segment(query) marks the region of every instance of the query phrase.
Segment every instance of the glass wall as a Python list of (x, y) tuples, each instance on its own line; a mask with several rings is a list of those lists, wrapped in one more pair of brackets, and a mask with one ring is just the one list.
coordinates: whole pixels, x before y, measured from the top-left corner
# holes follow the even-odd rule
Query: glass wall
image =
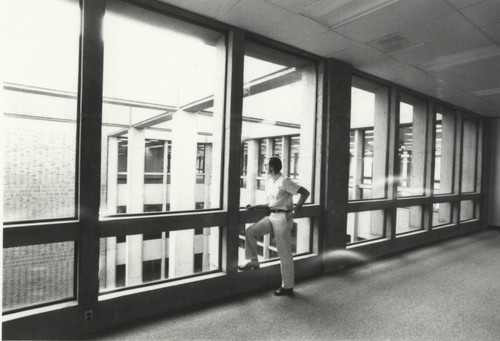
[(2, 143), (4, 155), (3, 173), (4, 179), (3, 222), (11, 222), (69, 218), (76, 217), (76, 142), (77, 98), (79, 50), (80, 14), (78, 1), (57, 0), (38, 1), (21, 0), (4, 2), (4, 25), (9, 28), (9, 34), (4, 34), (2, 53), (3, 62), (10, 67), (3, 68), (3, 130)]
[(453, 221), (453, 204), (449, 202), (445, 202), (447, 203), (437, 203), (433, 204), (432, 226), (434, 227), (451, 224)]
[(224, 73), (224, 36), (220, 33), (192, 25), (121, 2), (108, 1), (104, 23), (104, 61), (102, 155), (102, 188), (101, 215), (126, 214), (220, 208), (222, 137), (223, 120), (221, 83)]
[(427, 103), (423, 100), (410, 95), (402, 94), (400, 105), (399, 117), (397, 135), (398, 142), (397, 147), (396, 162), (398, 174), (398, 189), (397, 193), (398, 197), (413, 196), (419, 196), (424, 194), (425, 188), (426, 143), (427, 119)]
[[(9, 67), (2, 68), (1, 80), (2, 122), (1, 145), (3, 149), (3, 209), (4, 237), (20, 223), (28, 224), (43, 221), (50, 226), (50, 222), (77, 218), (77, 147), (77, 99), (80, 25), (80, 9), (77, 1), (61, 0), (32, 1), (20, 0), (2, 2), (3, 26), (9, 30), (2, 37), (2, 61)], [(75, 242), (66, 242), (10, 247), (3, 248), (3, 313), (73, 299), (75, 295)]]
[(350, 146), (349, 191), (349, 200), (359, 200), (381, 198), (385, 198), (387, 194), (387, 150), (389, 143), (389, 131), (388, 88), (359, 78), (354, 77), (351, 95)]
[[(264, 162), (268, 157), (277, 156), (282, 160), (282, 174), (290, 178), (313, 193), (313, 178), (315, 166), (315, 143), (317, 70), (314, 62), (249, 41), (245, 44), (242, 135), (243, 155), (241, 173), (240, 206), (251, 204), (267, 204), (265, 189), (267, 178)], [(310, 252), (311, 228), (310, 219), (296, 219), (294, 229), (297, 253)], [(263, 243), (271, 246), (270, 252), (265, 245), (263, 259), (272, 259), (272, 240), (268, 235)], [(314, 196), (312, 193), (307, 202), (312, 202)], [(244, 237), (243, 229), (239, 236)], [(244, 262), (244, 255), (239, 259)], [(244, 249), (241, 243), (240, 251)], [(295, 195), (294, 200), (299, 198)]]
[(478, 122), (476, 118), (464, 116), (462, 130), (463, 137), (462, 154), (462, 170), (461, 191), (464, 193), (476, 191), (478, 169), (477, 168), (477, 161), (478, 154), (477, 150), (478, 146)]
[(385, 231), (386, 226), (385, 219), (386, 213), (382, 210), (376, 210), (372, 211), (358, 212), (352, 213), (348, 213), (347, 220), (347, 230), (346, 243), (349, 244), (375, 239), (384, 238), (386, 234)]
[(75, 249), (74, 242), (57, 243), (25, 246), (8, 248), (3, 250), (3, 299), (2, 309), (6, 312), (31, 306), (66, 300), (74, 299)]
[[(103, 27), (104, 51), (103, 82), (103, 106), (100, 217), (128, 214), (183, 212), (188, 223), (190, 211), (221, 208), (223, 123), (225, 64), (225, 34), (191, 24), (120, 1), (107, 1)], [(118, 237), (100, 238), (100, 291), (104, 292), (203, 273), (220, 269), (220, 254), (221, 232), (219, 227), (197, 228), (178, 230), (179, 226), (165, 226), (164, 232), (152, 233), (147, 232)], [(159, 219), (152, 225), (163, 226)]]
[(448, 194), (453, 193), (454, 179), (454, 160), (456, 140), (455, 138), (456, 118), (457, 114), (456, 111), (443, 107), (439, 107), (437, 112), (435, 115), (435, 123), (434, 127), (435, 133), (434, 171), (434, 194)]
[(396, 221), (396, 234), (401, 234), (415, 231), (423, 229), (424, 224), (423, 217), (423, 206), (411, 206), (409, 207), (401, 207), (397, 208)]
[(220, 227), (206, 227), (193, 229), (116, 237), (101, 238), (99, 277), (101, 293), (119, 288), (141, 285), (146, 283), (171, 279), (176, 279), (197, 274), (220, 270)]

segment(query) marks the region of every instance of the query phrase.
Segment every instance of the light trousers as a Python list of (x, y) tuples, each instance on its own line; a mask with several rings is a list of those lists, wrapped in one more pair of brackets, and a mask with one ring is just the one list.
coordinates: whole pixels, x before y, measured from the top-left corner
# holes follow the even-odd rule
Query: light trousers
[(270, 215), (263, 218), (248, 228), (245, 232), (246, 239), (245, 248), (245, 256), (247, 260), (257, 259), (257, 238), (270, 233), (273, 229), (281, 267), (282, 281), (282, 288), (294, 288), (294, 268), (291, 244), (291, 231), (293, 227), (293, 218), (291, 213), (279, 213), (271, 213)]

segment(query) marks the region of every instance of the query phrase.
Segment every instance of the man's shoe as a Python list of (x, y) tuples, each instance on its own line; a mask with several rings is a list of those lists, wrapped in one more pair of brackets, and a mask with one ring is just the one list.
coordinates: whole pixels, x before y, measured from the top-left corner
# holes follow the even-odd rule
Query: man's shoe
[(290, 297), (294, 296), (294, 293), (293, 288), (284, 288), (282, 287), (280, 288), (273, 293), (277, 296), (290, 296)]
[(252, 270), (258, 269), (260, 268), (260, 264), (258, 262), (254, 261), (251, 261), (246, 264), (246, 265), (237, 267), (239, 268), (237, 269), (241, 271)]

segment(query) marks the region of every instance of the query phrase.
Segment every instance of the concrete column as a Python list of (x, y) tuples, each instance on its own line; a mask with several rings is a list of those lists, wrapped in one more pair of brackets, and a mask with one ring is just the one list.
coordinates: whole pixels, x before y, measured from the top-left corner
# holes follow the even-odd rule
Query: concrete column
[(310, 246), (311, 228), (312, 230), (311, 221), (309, 218), (302, 218), (300, 219), (295, 219), (294, 221), (297, 225), (297, 233), (296, 250), (297, 254), (303, 253), (311, 251)]
[[(426, 135), (427, 113), (426, 101), (419, 101), (414, 103), (413, 104), (413, 113), (412, 152), (410, 178), (411, 195), (424, 195), (425, 169)], [(410, 227), (417, 228), (422, 227), (422, 214), (421, 207), (412, 207), (410, 210)]]
[(116, 256), (117, 248), (116, 237), (109, 237), (105, 239), (105, 249), (106, 255), (105, 270), (106, 268), (105, 275), (105, 285), (106, 289), (112, 289), (116, 287), (116, 276), (117, 254)]
[[(257, 183), (258, 167), (259, 147), (259, 143), (257, 139), (248, 140), (248, 153), (247, 160), (248, 158), (247, 167), (247, 187), (246, 189), (247, 193), (247, 199), (249, 204), (255, 204), (256, 198)], [(242, 203), (242, 205), (246, 205), (248, 203)]]
[(162, 211), (166, 211), (167, 200), (168, 192), (168, 186), (169, 186), (167, 182), (168, 178), (167, 168), (168, 156), (168, 145), (169, 145), (168, 141), (164, 141), (163, 168), (162, 173), (163, 171), (162, 192)]
[(477, 120), (465, 119), (463, 122), (463, 157), (462, 166), (462, 192), (475, 192), (476, 172), (476, 165), (477, 143)]
[[(118, 138), (110, 136), (108, 139), (107, 172), (107, 184), (106, 188), (107, 192), (106, 207), (106, 214), (117, 214), (117, 185), (118, 163)], [(105, 289), (112, 289), (116, 287), (116, 237), (105, 238)]]
[[(128, 192), (127, 209), (127, 213), (142, 213), (144, 209), (144, 184), (145, 152), (145, 129), (130, 128), (128, 134), (127, 180)], [(128, 236), (126, 241), (127, 245), (126, 282), (126, 286), (136, 285), (142, 283), (142, 234)]]
[(315, 97), (316, 83), (316, 72), (314, 65), (308, 65), (301, 69), (302, 73), (302, 78), (299, 84), (298, 89), (300, 97), (300, 111), (301, 115), (300, 122), (300, 142), (299, 155), (300, 159), (298, 165), (300, 177), (300, 185), (311, 191), (312, 189), (312, 181), (314, 165), (314, 150), (316, 145), (314, 135), (315, 129), (316, 95)]
[[(300, 136), (299, 161), (298, 165), (299, 171), (299, 182), (301, 186), (307, 189), (312, 193), (313, 178), (315, 162), (314, 157), (314, 152), (316, 147), (315, 134), (315, 126), (316, 122), (315, 118), (316, 108), (316, 69), (314, 65), (309, 64), (301, 69), (302, 78), (298, 87), (300, 102)], [(310, 223), (310, 219), (297, 219), (296, 243), (297, 253), (309, 251), (312, 227)], [(318, 148), (315, 152), (320, 153), (320, 149)]]
[[(195, 114), (178, 110), (173, 116), (172, 125), (172, 133), (171, 178), (170, 195), (171, 201), (170, 205), (172, 211), (189, 210), (195, 210), (195, 204), (196, 169), (197, 137), (196, 124), (197, 118)], [(194, 269), (194, 229), (189, 230), (171, 231), (169, 240), (169, 278), (184, 276), (192, 274)]]
[[(212, 178), (216, 177), (220, 178), (220, 173), (217, 173), (212, 176), (213, 158), (214, 157), (213, 152), (213, 144), (207, 143), (205, 151), (205, 174), (204, 193), (205, 197), (204, 198), (204, 208), (213, 208), (218, 207), (219, 201), (218, 191), (211, 191), (212, 183)], [(220, 170), (220, 163), (219, 168)]]
[(117, 214), (117, 186), (118, 164), (118, 137), (109, 136), (108, 139), (108, 147), (107, 170), (107, 183), (106, 190), (107, 188), (106, 210), (106, 214)]
[(441, 155), (441, 159), (440, 163), (441, 167), (440, 174), (440, 189), (438, 193), (453, 193), (453, 164), (455, 141), (454, 134), (455, 136), (455, 115), (448, 113), (443, 113), (442, 116), (442, 124)]
[(160, 268), (161, 275), (160, 279), (164, 279), (166, 278), (168, 274), (166, 274), (165, 269), (165, 265), (167, 252), (166, 247), (166, 234), (167, 233), (163, 232), (161, 234), (161, 251), (160, 249), (161, 257), (161, 270)]
[(290, 137), (288, 136), (283, 136), (282, 139), (282, 163), (283, 165), (282, 172), (286, 177), (290, 177), (289, 171), (290, 155), (289, 150), (290, 152)]
[(360, 129), (355, 129), (354, 134), (354, 154), (352, 160), (352, 165), (351, 163), (353, 178), (353, 187), (352, 191), (353, 195), (352, 200), (357, 200), (361, 199), (361, 191), (360, 184), (362, 183), (363, 171), (363, 131)]
[[(389, 142), (389, 136), (388, 132), (389, 130), (388, 91), (386, 87), (380, 87), (374, 92), (375, 96), (374, 138), (373, 143), (373, 163), (372, 167), (373, 171), (372, 186), (372, 198), (383, 198), (386, 196), (387, 168), (387, 149)], [(384, 224), (382, 220), (381, 225)]]
[[(269, 245), (270, 247), (271, 234), (267, 234), (263, 236), (263, 257), (264, 259), (268, 259), (270, 258), (270, 254)], [(273, 154), (274, 146), (274, 142), (273, 138), (267, 138), (266, 141), (266, 158), (270, 158)]]

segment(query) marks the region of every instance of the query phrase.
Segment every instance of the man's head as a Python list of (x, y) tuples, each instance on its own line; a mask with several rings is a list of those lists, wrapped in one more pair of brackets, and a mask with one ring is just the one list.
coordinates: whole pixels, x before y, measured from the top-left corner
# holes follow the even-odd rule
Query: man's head
[(274, 157), (274, 156), (268, 159), (266, 163), (268, 166), (268, 173), (271, 174), (277, 174), (281, 171), (282, 167), (282, 163), (280, 159), (278, 157)]

